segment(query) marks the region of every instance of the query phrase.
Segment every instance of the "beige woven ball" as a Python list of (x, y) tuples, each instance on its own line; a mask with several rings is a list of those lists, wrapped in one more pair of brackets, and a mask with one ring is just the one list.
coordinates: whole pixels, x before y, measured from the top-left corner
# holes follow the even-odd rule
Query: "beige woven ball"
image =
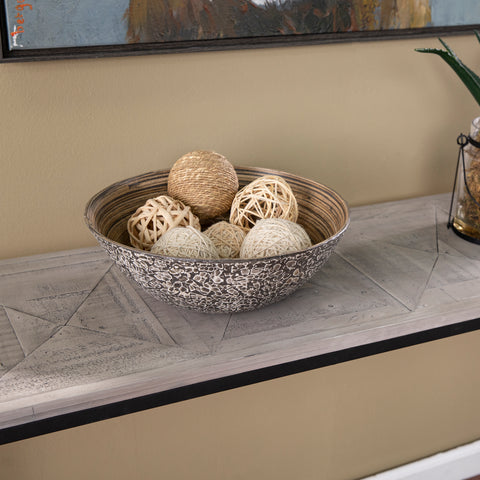
[(232, 203), (230, 215), (230, 222), (244, 228), (249, 229), (254, 226), (257, 220), (267, 218), (281, 218), (296, 222), (298, 218), (298, 208), (297, 201), (290, 186), (283, 178), (273, 175), (266, 175), (255, 180), (244, 187), (237, 193)]
[(239, 255), (241, 246), (246, 235), (245, 230), (238, 226), (225, 221), (219, 221), (208, 228), (204, 233), (207, 236), (211, 239), (215, 246), (220, 257), (221, 258), (237, 258)]
[(297, 252), (309, 248), (312, 244), (310, 239), (304, 228), (300, 225), (285, 219), (271, 218), (273, 219), (260, 219), (256, 224), (247, 234), (241, 248), (240, 257), (244, 259), (251, 258), (260, 258)]
[(176, 257), (200, 259), (219, 259), (219, 256), (213, 243), (208, 237), (193, 227), (189, 226), (187, 227), (176, 227), (168, 231), (163, 235), (159, 239), (151, 248), (150, 252), (172, 257)]
[(168, 194), (190, 206), (195, 214), (203, 221), (217, 217), (228, 211), (235, 195), (238, 190), (238, 180), (236, 172), (233, 166), (223, 155), (210, 151), (194, 151), (184, 155), (176, 161), (169, 172), (168, 183)]
[(173, 228), (180, 226), (192, 226), (196, 229), (201, 230), (199, 219), (193, 213), (190, 207), (186, 206), (180, 201), (165, 195), (162, 195), (155, 198), (147, 200), (145, 204), (136, 210), (136, 211), (129, 219), (127, 223), (127, 228), (132, 246), (144, 250), (149, 250), (152, 246), (164, 233)]

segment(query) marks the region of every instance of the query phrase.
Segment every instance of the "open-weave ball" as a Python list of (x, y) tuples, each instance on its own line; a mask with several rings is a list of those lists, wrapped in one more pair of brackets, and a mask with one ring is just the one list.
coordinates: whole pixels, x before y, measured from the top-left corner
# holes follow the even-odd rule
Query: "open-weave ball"
[(220, 221), (210, 226), (204, 233), (207, 236), (211, 239), (215, 246), (220, 257), (221, 258), (237, 258), (239, 255), (241, 246), (246, 235), (245, 230), (238, 226), (225, 221)]
[(174, 227), (183, 226), (192, 226), (196, 229), (200, 230), (201, 226), (198, 218), (193, 213), (190, 207), (186, 206), (180, 201), (165, 195), (162, 195), (155, 198), (147, 200), (145, 204), (137, 209), (135, 213), (130, 217), (127, 223), (127, 228), (132, 246), (144, 250), (149, 250), (156, 241), (166, 232)]
[(256, 224), (247, 234), (241, 248), (240, 257), (244, 259), (251, 258), (260, 258), (287, 254), (306, 249), (312, 245), (310, 238), (302, 226), (298, 224), (285, 219), (271, 218), (273, 219), (261, 219)]
[(257, 220), (267, 218), (281, 218), (296, 222), (298, 218), (298, 208), (297, 201), (290, 186), (283, 178), (273, 175), (267, 175), (259, 178), (248, 184), (244, 187), (236, 194), (231, 206), (230, 218), (230, 222), (244, 228), (249, 229), (254, 226)]
[(238, 190), (238, 178), (234, 167), (223, 155), (210, 151), (194, 151), (184, 155), (176, 161), (169, 172), (168, 183), (168, 194), (190, 206), (195, 214), (203, 221), (214, 218), (228, 211), (235, 195)]
[(219, 259), (219, 256), (213, 243), (208, 237), (193, 227), (189, 226), (187, 227), (176, 227), (168, 231), (163, 235), (159, 239), (151, 248), (150, 252), (172, 257), (176, 257), (202, 259)]

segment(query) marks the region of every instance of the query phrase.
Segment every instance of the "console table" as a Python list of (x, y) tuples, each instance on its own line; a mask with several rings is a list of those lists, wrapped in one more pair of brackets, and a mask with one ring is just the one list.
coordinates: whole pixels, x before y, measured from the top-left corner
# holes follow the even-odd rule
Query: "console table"
[(253, 312), (237, 314), (203, 314), (172, 307), (150, 297), (121, 274), (99, 247), (0, 261), (0, 444), (274, 378), (466, 332), (480, 329), (480, 246), (461, 239), (446, 228), (450, 195), (438, 195), (351, 209), (351, 225), (327, 264), (314, 278), (286, 300)]

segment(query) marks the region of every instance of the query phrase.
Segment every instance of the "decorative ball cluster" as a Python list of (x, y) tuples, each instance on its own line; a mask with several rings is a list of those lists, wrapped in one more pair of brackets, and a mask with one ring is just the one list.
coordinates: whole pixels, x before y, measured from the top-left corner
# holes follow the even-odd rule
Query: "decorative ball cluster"
[[(204, 259), (237, 258), (260, 258), (290, 253), (306, 249), (312, 245), (308, 235), (302, 226), (297, 223), (298, 215), (297, 201), (289, 184), (281, 176), (267, 175), (260, 177), (238, 190), (238, 178), (232, 164), (223, 156), (215, 152), (203, 151), (194, 151), (183, 156), (176, 161), (169, 173), (167, 188), (168, 195), (163, 195), (150, 199), (131, 216), (127, 224), (131, 246), (167, 256)], [(212, 221), (229, 212), (229, 222), (223, 218), (212, 225)], [(211, 224), (203, 233), (202, 223)]]
[(165, 233), (172, 228), (180, 226), (191, 226), (200, 231), (201, 227), (199, 220), (192, 212), (190, 207), (184, 205), (182, 202), (165, 195), (163, 195), (149, 200), (142, 206), (128, 219), (127, 226), (131, 245), (137, 248), (145, 250), (149, 250), (156, 241)]

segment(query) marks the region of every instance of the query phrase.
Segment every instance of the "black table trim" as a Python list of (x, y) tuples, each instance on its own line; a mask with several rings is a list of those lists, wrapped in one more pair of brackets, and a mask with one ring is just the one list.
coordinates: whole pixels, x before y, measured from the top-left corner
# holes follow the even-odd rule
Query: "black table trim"
[(0, 430), (0, 445), (6, 444), (76, 427), (187, 400), (287, 376), (396, 350), (475, 331), (480, 329), (480, 318), (474, 319), (393, 338), (302, 359), (197, 383), (160, 392), (44, 419), (37, 420)]

